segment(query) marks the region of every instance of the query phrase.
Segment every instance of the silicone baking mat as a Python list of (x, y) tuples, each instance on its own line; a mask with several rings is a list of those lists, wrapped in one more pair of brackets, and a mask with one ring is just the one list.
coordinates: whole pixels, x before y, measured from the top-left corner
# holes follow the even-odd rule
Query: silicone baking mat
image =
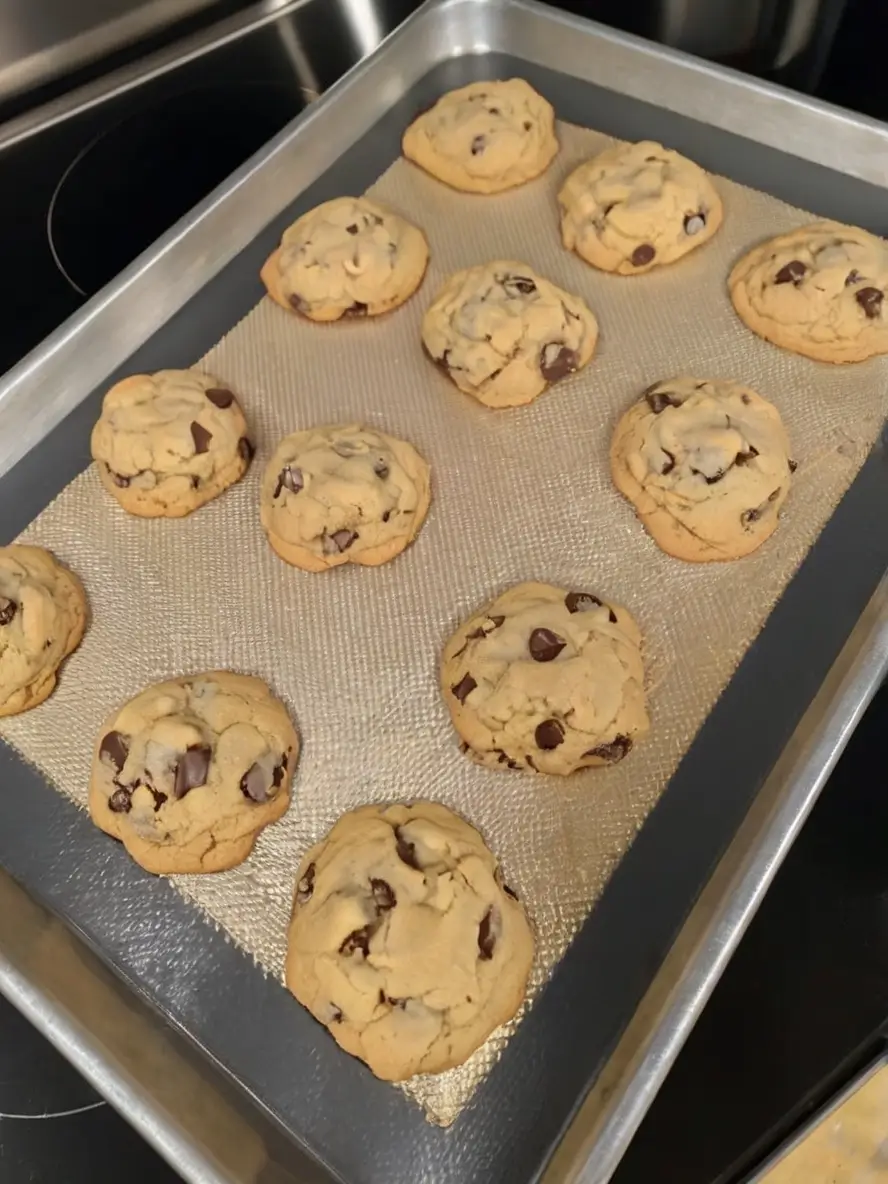
[[(538, 937), (530, 1000), (550, 974), (665, 786), (734, 669), (865, 458), (888, 412), (888, 360), (832, 368), (780, 351), (749, 334), (732, 311), (724, 283), (733, 261), (754, 242), (809, 220), (807, 215), (763, 194), (719, 178), (726, 221), (712, 242), (674, 266), (629, 280), (596, 272), (560, 246), (554, 196), (568, 170), (612, 141), (586, 129), (559, 124), (562, 151), (544, 178), (490, 199), (455, 193), (400, 160), (369, 191), (423, 227), (432, 251), (424, 286), (405, 307), (386, 318), (315, 327), (264, 301), (198, 363), (239, 392), (259, 450), (246, 480), (183, 522), (130, 519), (103, 491), (92, 469), (75, 479), (22, 536), (52, 548), (83, 577), (90, 597), (93, 623), (50, 700), (34, 712), (1, 721), (0, 734), (77, 803), (85, 804), (92, 739), (108, 711), (151, 680), (224, 666), (261, 675), (285, 698), (305, 742), (288, 816), (263, 834), (249, 862), (217, 877), (178, 877), (174, 883), (274, 977), (281, 974), (294, 876), (301, 853), (345, 810), (367, 801), (432, 797), (458, 810), (480, 828), (528, 908)], [(461, 754), (437, 688), (437, 654), (458, 620), (497, 591), (526, 578), (590, 589), (628, 606), (644, 630), (652, 722), (650, 736), (619, 766), (562, 779), (482, 770)], [(661, 554), (611, 485), (606, 453), (618, 414), (651, 382), (683, 373), (742, 380), (776, 403), (784, 418), (799, 466), (778, 532), (757, 554), (733, 564), (693, 566)], [(419, 538), (403, 556), (379, 569), (343, 568), (317, 576), (288, 568), (268, 548), (258, 521), (260, 472), (282, 434), (312, 424), (363, 421), (411, 440), (433, 465), (433, 506)], [(525, 408), (493, 413), (462, 394), (421, 354), (418, 322), (446, 275), (457, 268), (495, 258), (521, 260), (587, 301), (598, 317), (602, 335), (593, 362)], [(452, 1123), (518, 1023), (519, 1015), (460, 1068), (403, 1086), (437, 1124)]]

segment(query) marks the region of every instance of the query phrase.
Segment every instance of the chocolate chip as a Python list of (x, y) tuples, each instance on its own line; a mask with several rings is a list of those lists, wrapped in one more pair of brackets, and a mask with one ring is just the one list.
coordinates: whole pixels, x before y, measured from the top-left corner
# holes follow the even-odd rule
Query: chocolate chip
[(748, 406), (751, 402), (751, 398), (748, 394), (743, 392), (740, 397), (743, 404)]
[(421, 870), (417, 861), (415, 844), (406, 839), (400, 829), (397, 826), (394, 831), (396, 839), (396, 849), (398, 857), (407, 865), (417, 870)]
[(505, 276), (501, 281), (501, 285), (508, 296), (515, 298), (532, 294), (537, 291), (535, 282), (528, 277), (518, 276)]
[(675, 456), (665, 449), (662, 450), (667, 459), (665, 464), (660, 471), (661, 475), (666, 475), (674, 469), (676, 463)]
[(797, 470), (798, 466), (798, 462), (789, 458), (788, 463), (789, 472), (793, 473)]
[(694, 236), (705, 228), (706, 222), (705, 214), (701, 211), (694, 214), (688, 215), (684, 218), (683, 226), (686, 234), (690, 236)]
[(356, 532), (345, 529), (341, 529), (330, 535), (325, 536), (325, 549), (329, 549), (330, 553), (340, 552), (341, 553), (345, 551), (356, 541), (359, 536)]
[(379, 1005), (385, 1005), (387, 1001), (387, 997), (382, 989), (379, 989), (378, 996), (378, 1001)]
[(367, 314), (368, 306), (366, 303), (356, 301), (346, 309), (344, 315), (350, 317), (360, 317)]
[(287, 768), (287, 757), (285, 754), (274, 768), (272, 774), (272, 785), (275, 789), (279, 788), (283, 781)]
[(114, 484), (120, 488), (126, 488), (130, 486), (131, 478), (118, 473), (108, 467), (108, 473)]
[(339, 954), (350, 955), (360, 951), (366, 958), (369, 954), (369, 942), (376, 930), (377, 925), (372, 923), (350, 933), (343, 941), (339, 948)]
[(118, 731), (110, 731), (102, 740), (99, 751), (99, 758), (107, 761), (119, 773), (123, 768), (129, 752), (129, 738)]
[(212, 434), (197, 421), (192, 421), (190, 428), (194, 444), (196, 454), (205, 454), (208, 450), (210, 441), (212, 440)]
[(492, 107), (488, 107), (488, 111), (490, 114), (499, 116), (501, 113), (499, 108), (491, 106)]
[(528, 766), (534, 771), (538, 771), (537, 767), (534, 762), (532, 757), (530, 755), (526, 755), (525, 760)]
[(510, 897), (515, 900), (519, 900), (518, 894), (507, 884), (503, 884), (503, 889), (506, 894)]
[(623, 735), (617, 735), (612, 742), (596, 746), (583, 754), (587, 757), (596, 757), (614, 764), (620, 761), (632, 750), (633, 743), (630, 737)]
[(538, 662), (548, 662), (554, 660), (565, 647), (566, 643), (564, 639), (552, 631), (546, 628), (536, 628), (531, 632), (528, 644), (531, 657)]
[(354, 236), (358, 234), (359, 228), (357, 224), (353, 223), (346, 227), (347, 233)]
[(639, 267), (644, 266), (651, 262), (655, 256), (655, 249), (652, 244), (647, 243), (637, 246), (631, 255), (631, 262), (633, 266)]
[(391, 516), (392, 510), (386, 510), (382, 516), (382, 522), (388, 522)]
[(451, 691), (461, 704), (464, 704), (469, 694), (476, 688), (477, 684), (475, 680), (469, 674), (465, 674), (458, 684), (451, 687)]
[(174, 770), (174, 795), (177, 800), (181, 800), (191, 790), (205, 785), (212, 755), (211, 746), (204, 744), (189, 746), (179, 759)]
[(255, 454), (255, 449), (251, 441), (246, 437), (241, 437), (238, 442), (237, 449), (238, 454), (245, 463), (249, 464)]
[(305, 872), (298, 882), (296, 894), (296, 902), (301, 905), (307, 903), (313, 893), (316, 868), (314, 861), (308, 865)]
[(548, 719), (539, 724), (535, 730), (535, 740), (538, 747), (543, 750), (552, 750), (558, 747), (564, 740), (564, 727), (558, 720)]
[[(504, 623), (505, 617), (501, 615), (494, 615), (486, 619), (486, 621), (466, 635), (467, 642), (471, 640), (479, 640), (488, 636)], [(487, 625), (493, 626), (488, 628)]]
[(681, 407), (683, 400), (673, 392), (669, 391), (664, 391), (657, 389), (660, 384), (655, 384), (654, 388), (650, 388), (646, 391), (644, 396), (650, 408), (654, 414), (660, 414), (668, 407)]
[(118, 813), (128, 813), (132, 807), (131, 795), (132, 791), (125, 787), (118, 787), (110, 796), (108, 800), (109, 809), (113, 812)]
[(493, 930), (493, 909), (489, 908), (480, 922), (478, 936), (479, 959), (491, 961), (496, 943), (496, 936)]
[(807, 270), (807, 266), (801, 260), (792, 260), (780, 269), (777, 273), (774, 280), (775, 284), (780, 284), (789, 283), (798, 284), (806, 274)]
[(579, 358), (578, 353), (564, 344), (556, 342), (551, 342), (543, 346), (540, 357), (540, 370), (542, 375), (548, 383), (553, 383), (563, 378), (577, 369)]
[(881, 311), (884, 295), (880, 289), (873, 287), (866, 287), (855, 293), (855, 298), (857, 302), (863, 310), (867, 318), (871, 319), (875, 319), (879, 317)]
[(777, 487), (768, 497), (767, 502), (772, 503), (778, 499), (780, 495), (781, 491), (781, 487)]
[[(565, 605), (570, 613), (591, 611), (596, 607), (604, 607), (603, 602), (597, 597), (587, 592), (571, 591), (565, 597)], [(617, 616), (609, 606), (608, 608), (610, 623), (617, 623)]]
[(383, 459), (378, 459), (373, 466), (375, 475), (381, 480), (385, 480), (388, 478), (390, 470), (388, 465)]
[(532, 128), (532, 123), (529, 121), (523, 121), (523, 127), (525, 131), (530, 131)]
[(338, 1023), (343, 1021), (343, 1011), (331, 1002), (331, 1013), (329, 1022), (333, 1022)]
[(477, 155), (483, 152), (486, 145), (486, 137), (483, 135), (476, 135), (472, 141), (470, 150), (472, 155)]
[(773, 498), (772, 494), (766, 502), (759, 506), (747, 510), (742, 513), (740, 517), (741, 525), (746, 526), (750, 525), (760, 519), (766, 511)]
[(192, 489), (198, 489), (200, 486), (200, 478), (196, 475), (192, 475), (190, 479)]
[(231, 406), (235, 399), (233, 392), (224, 388), (210, 388), (205, 393), (207, 398), (219, 409), (225, 409)]
[(734, 464), (742, 467), (759, 455), (758, 450), (751, 444), (747, 450), (738, 452), (734, 460)]
[(691, 474), (703, 477), (707, 485), (712, 485), (717, 483), (722, 480), (725, 475), (725, 470), (719, 468), (714, 474), (709, 475), (697, 469), (691, 468)]
[(391, 886), (384, 880), (376, 878), (371, 878), (370, 882), (373, 898), (378, 911), (388, 911), (392, 909), (396, 906), (397, 902), (396, 896)]
[(0, 626), (8, 625), (13, 619), (17, 611), (18, 606), (16, 601), (10, 598), (4, 597), (0, 597)]
[(273, 498), (277, 498), (284, 488), (292, 493), (297, 494), (304, 488), (304, 479), (301, 469), (285, 465), (279, 473), (275, 490), (273, 494)]
[(289, 303), (294, 310), (300, 313), (304, 313), (307, 306), (305, 301), (298, 294), (291, 294), (288, 298)]
[(520, 767), (518, 763), (514, 760), (503, 750), (498, 748), (494, 748), (493, 751), (498, 754), (498, 764), (505, 764), (509, 769), (514, 770)]
[(268, 800), (269, 778), (266, 770), (260, 763), (255, 762), (242, 777), (239, 784), (242, 794), (256, 803), (263, 803)]
[[(146, 787), (152, 795), (154, 802), (154, 812), (157, 813), (161, 807), (168, 799), (167, 795), (158, 790), (150, 784), (146, 784)], [(136, 783), (137, 787), (140, 783)]]
[(852, 269), (846, 276), (844, 283), (846, 287), (860, 282), (861, 278), (860, 274), (856, 269)]

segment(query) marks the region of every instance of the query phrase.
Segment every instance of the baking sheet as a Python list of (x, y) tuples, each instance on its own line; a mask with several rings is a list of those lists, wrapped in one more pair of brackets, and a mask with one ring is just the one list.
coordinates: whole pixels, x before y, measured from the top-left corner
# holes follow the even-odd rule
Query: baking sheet
[[(82, 575), (90, 595), (94, 623), (51, 700), (40, 711), (3, 721), (0, 732), (79, 804), (85, 803), (90, 744), (70, 746), (70, 732), (90, 739), (111, 707), (151, 680), (190, 670), (227, 666), (262, 675), (284, 696), (306, 742), (289, 816), (262, 836), (251, 861), (219, 877), (179, 877), (174, 883), (275, 977), (281, 973), (295, 867), (302, 851), (324, 833), (342, 811), (365, 801), (430, 796), (459, 810), (480, 827), (527, 905), (539, 937), (532, 996), (561, 957), (742, 655), (865, 457), (888, 412), (886, 361), (835, 369), (782, 353), (747, 333), (732, 312), (723, 283), (733, 261), (753, 242), (806, 221), (806, 215), (764, 195), (721, 179), (726, 224), (711, 243), (676, 266), (634, 281), (602, 275), (560, 248), (553, 196), (566, 172), (609, 142), (594, 132), (560, 124), (562, 151), (547, 176), (515, 192), (486, 200), (454, 193), (399, 160), (370, 191), (425, 228), (433, 255), (424, 286), (403, 310), (385, 319), (322, 328), (299, 321), (265, 300), (200, 363), (239, 392), (260, 450), (250, 474), (239, 486), (182, 523), (131, 520), (104, 495), (92, 469), (76, 479), (23, 536), (51, 547)], [(482, 771), (460, 755), (436, 687), (437, 653), (456, 622), (493, 592), (527, 577), (590, 588), (629, 606), (644, 629), (653, 723), (650, 738), (621, 765), (557, 780)], [(610, 431), (621, 410), (651, 381), (681, 373), (741, 379), (775, 402), (783, 414), (799, 466), (780, 530), (755, 556), (735, 564), (691, 567), (659, 553), (610, 484), (606, 458)], [(432, 463), (435, 501), (425, 529), (407, 554), (380, 569), (351, 569), (315, 576), (288, 569), (267, 548), (257, 518), (260, 469), (282, 433), (313, 424), (360, 419), (410, 439)], [(495, 413), (474, 404), (429, 366), (419, 349), (418, 322), (444, 276), (457, 267), (496, 257), (520, 259), (587, 300), (600, 320), (602, 340), (591, 365), (525, 409)], [(453, 1121), (515, 1027), (509, 1024), (461, 1069), (405, 1086), (437, 1124)]]

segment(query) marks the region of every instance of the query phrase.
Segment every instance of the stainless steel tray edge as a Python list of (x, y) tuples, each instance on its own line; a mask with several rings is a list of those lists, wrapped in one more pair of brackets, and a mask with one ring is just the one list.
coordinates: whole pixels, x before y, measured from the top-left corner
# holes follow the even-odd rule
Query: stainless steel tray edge
[[(180, 308), (423, 75), (445, 57), (496, 50), (537, 62), (781, 149), (879, 185), (888, 186), (888, 127), (865, 119), (523, 0), (430, 0), (377, 51), (269, 144), (0, 382), (0, 475), (7, 471)], [(888, 584), (884, 580), (699, 902), (609, 1064), (567, 1131), (545, 1178), (598, 1184), (609, 1179), (849, 736), (888, 667)], [(169, 1133), (170, 1112), (147, 1077), (131, 1090), (110, 1065), (109, 1045), (83, 1025), (63, 1023), (63, 988), (40, 991), (11, 956), (0, 925), (0, 987), (191, 1181), (254, 1179), (229, 1173), (206, 1128), (188, 1131), (188, 1113), (179, 1116), (180, 1133)], [(33, 906), (17, 888), (9, 895), (10, 916)], [(110, 975), (102, 990), (125, 999), (127, 989)], [(203, 1080), (194, 1090), (212, 1099), (215, 1085)], [(55, 922), (58, 943), (72, 940)], [(0, 872), (0, 892), (15, 888)]]

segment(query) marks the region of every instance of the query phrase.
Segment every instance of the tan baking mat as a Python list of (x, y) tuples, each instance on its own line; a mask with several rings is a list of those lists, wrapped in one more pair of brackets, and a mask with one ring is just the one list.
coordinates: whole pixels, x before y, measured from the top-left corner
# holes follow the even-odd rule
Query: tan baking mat
[[(559, 246), (554, 196), (567, 170), (608, 143), (600, 134), (561, 125), (562, 150), (546, 177), (511, 193), (488, 198), (456, 194), (401, 160), (369, 191), (424, 227), (431, 245), (430, 271), (418, 295), (389, 318), (319, 327), (297, 319), (264, 299), (201, 363), (239, 392), (259, 446), (252, 470), (241, 484), (182, 522), (131, 519), (103, 492), (92, 469), (74, 481), (23, 536), (52, 548), (82, 575), (91, 598), (93, 624), (50, 701), (31, 713), (2, 721), (0, 732), (78, 803), (85, 803), (91, 741), (106, 713), (148, 682), (189, 671), (225, 666), (262, 676), (283, 696), (299, 724), (305, 745), (289, 816), (264, 834), (246, 865), (217, 877), (180, 877), (175, 883), (275, 977), (281, 975), (294, 874), (300, 855), (347, 809), (367, 801), (430, 796), (462, 812), (481, 829), (530, 911), (539, 939), (532, 993), (548, 978), (770, 610), (861, 464), (888, 411), (888, 360), (838, 368), (810, 362), (760, 342), (735, 319), (724, 281), (739, 253), (762, 238), (805, 222), (807, 216), (771, 198), (722, 180), (726, 222), (711, 243), (673, 267), (631, 280), (598, 273)], [(561, 779), (481, 770), (461, 754), (437, 690), (436, 665), (442, 644), (461, 617), (507, 585), (530, 578), (595, 590), (630, 607), (645, 633), (652, 720), (650, 738), (621, 765)], [(775, 402), (785, 417), (799, 467), (778, 533), (755, 556), (730, 565), (691, 566), (661, 554), (609, 483), (607, 443), (618, 413), (650, 382), (687, 373), (741, 379)], [(345, 567), (318, 576), (288, 568), (265, 543), (257, 514), (261, 471), (280, 436), (299, 427), (360, 419), (411, 440), (432, 463), (434, 501), (427, 523), (409, 552), (379, 569)], [(587, 300), (601, 322), (600, 348), (588, 367), (523, 409), (493, 412), (463, 395), (422, 356), (419, 318), (451, 270), (493, 258), (520, 259)], [(512, 1028), (501, 1031), (462, 1068), (405, 1086), (435, 1123), (451, 1123), (493, 1064)]]

